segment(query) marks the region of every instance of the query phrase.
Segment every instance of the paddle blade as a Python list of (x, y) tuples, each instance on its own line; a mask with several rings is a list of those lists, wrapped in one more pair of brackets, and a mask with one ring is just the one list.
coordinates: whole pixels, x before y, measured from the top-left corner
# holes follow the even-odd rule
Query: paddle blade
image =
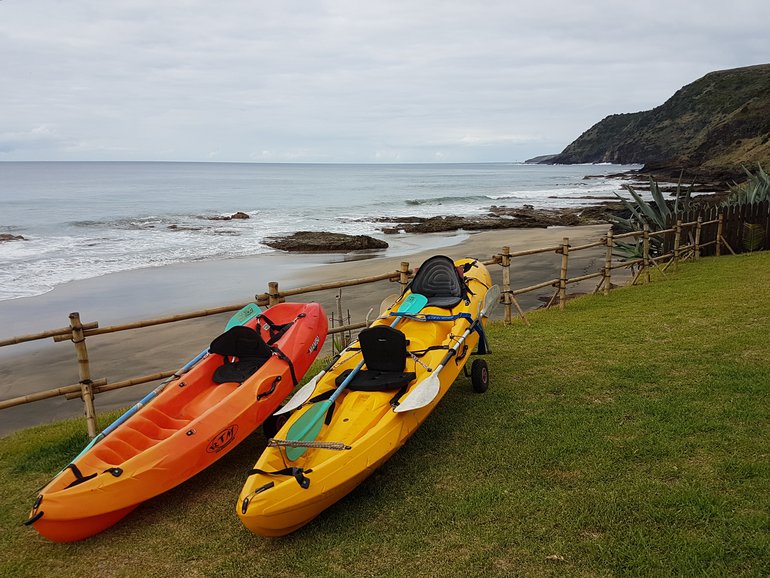
[(497, 307), (500, 303), (501, 290), (499, 285), (494, 285), (489, 288), (485, 296), (482, 314), (486, 317), (491, 317)]
[(394, 410), (397, 413), (410, 411), (424, 407), (433, 401), (439, 393), (441, 384), (438, 375), (440, 368), (437, 368), (428, 378), (416, 384), (412, 390), (407, 396)]
[(422, 309), (427, 304), (428, 298), (423, 295), (415, 293), (410, 293), (399, 306), (397, 310), (398, 313), (414, 314), (419, 313)]
[(397, 301), (399, 296), (396, 292), (395, 294), (388, 295), (381, 303), (379, 311), (379, 315), (382, 315), (389, 311)]
[(243, 325), (260, 314), (262, 312), (259, 306), (253, 303), (250, 303), (234, 314), (228, 322), (225, 328), (225, 332), (235, 326)]
[(307, 402), (312, 395), (319, 380), (327, 371), (321, 371), (293, 395), (289, 402), (272, 415), (281, 415), (292, 411), (298, 408)]
[[(316, 440), (323, 425), (326, 413), (333, 402), (329, 400), (313, 405), (301, 415), (289, 429), (286, 439), (293, 441), (312, 441)], [(300, 457), (309, 449), (305, 447), (287, 447), (286, 454), (289, 460), (294, 461)]]

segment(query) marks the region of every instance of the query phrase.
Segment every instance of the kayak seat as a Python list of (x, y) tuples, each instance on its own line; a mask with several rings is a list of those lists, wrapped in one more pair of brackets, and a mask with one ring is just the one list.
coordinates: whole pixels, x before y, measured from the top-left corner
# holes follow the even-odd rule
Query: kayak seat
[(438, 255), (427, 259), (418, 269), (410, 285), (412, 293), (422, 294), (429, 299), (425, 305), (444, 308), (453, 308), (462, 301), (465, 291), (465, 285), (462, 274), (456, 267), (453, 261), (449, 257)]
[(213, 381), (218, 384), (233, 382), (242, 383), (257, 371), (272, 355), (272, 350), (264, 341), (258, 331), (246, 326), (235, 326), (213, 340), (209, 348), (210, 353), (222, 355), (224, 359), (224, 363), (213, 372)]
[[(384, 325), (378, 325), (363, 330), (358, 334), (359, 341), (366, 368), (357, 373), (347, 387), (353, 391), (386, 391), (404, 388), (417, 377), (414, 372), (405, 372), (407, 353), (407, 339), (402, 332), (392, 327)], [(348, 377), (352, 370), (345, 371), (336, 378), (335, 382), (338, 386)]]

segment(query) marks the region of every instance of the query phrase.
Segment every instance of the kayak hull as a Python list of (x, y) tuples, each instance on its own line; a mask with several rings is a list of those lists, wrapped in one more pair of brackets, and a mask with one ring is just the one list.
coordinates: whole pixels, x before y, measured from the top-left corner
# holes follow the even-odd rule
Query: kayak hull
[[(267, 447), (254, 467), (261, 472), (280, 472), (291, 466), (300, 469), (309, 482), (304, 488), (293, 476), (276, 473), (253, 473), (246, 482), (236, 505), (236, 511), (244, 525), (254, 533), (265, 536), (282, 536), (302, 527), (353, 490), (404, 445), (430, 414), (455, 380), (478, 343), (480, 333), (473, 331), (468, 334), (457, 353), (439, 373), (440, 387), (437, 396), (424, 407), (401, 413), (393, 412), (394, 391), (344, 391), (335, 402), (331, 420), (323, 425), (315, 442), (342, 442), (348, 449), (310, 448), (296, 460), (289, 460), (284, 447)], [(420, 321), (406, 318), (395, 326), (409, 339), (408, 351), (433, 349), (421, 355), (420, 361), (430, 368), (437, 368), (449, 349), (469, 327), (468, 317), (444, 321)], [(449, 316), (470, 312), (475, 319), (491, 282), (489, 272), (478, 262), (465, 276), (471, 292), (470, 300), (450, 310), (428, 307), (420, 313)], [(359, 353), (337, 364), (319, 381), (314, 396), (336, 388), (335, 380), (342, 372), (355, 366), (362, 359)], [(407, 361), (407, 370), (416, 372), (415, 379), (400, 399), (404, 398), (416, 384), (431, 375), (420, 363)], [(312, 404), (294, 411), (275, 438), (286, 439), (292, 426)], [(390, 325), (393, 318), (385, 316), (372, 325)]]
[[(294, 387), (291, 366), (286, 360), (274, 355), (243, 383), (213, 383), (212, 374), (225, 360), (219, 354), (208, 354), (185, 374), (169, 383), (158, 396), (60, 473), (40, 493), (28, 521), (41, 535), (55, 542), (69, 542), (87, 538), (115, 524), (143, 502), (173, 488), (219, 460), (256, 429), (275, 410)], [(276, 325), (292, 323), (275, 345), (290, 361), (297, 379), (302, 377), (316, 356), (326, 336), (327, 324), (325, 314), (319, 304), (283, 303), (262, 313)], [(261, 316), (245, 324), (262, 332), (267, 341), (269, 329)]]

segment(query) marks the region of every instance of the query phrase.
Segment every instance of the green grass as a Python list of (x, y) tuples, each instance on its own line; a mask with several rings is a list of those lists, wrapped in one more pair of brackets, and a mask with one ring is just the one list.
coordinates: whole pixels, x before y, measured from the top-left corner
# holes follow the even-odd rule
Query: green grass
[(531, 314), (532, 327), (494, 325), (489, 331), (494, 354), (488, 357), (493, 382), (487, 394), (477, 395), (462, 377), (408, 444), (349, 496), (299, 532), (281, 539), (264, 539), (246, 532), (235, 515), (235, 501), (243, 481), (265, 443), (260, 433), (250, 437), (214, 467), (172, 491), (145, 504), (117, 526), (81, 544), (52, 545), (21, 524), (37, 491), (85, 442), (82, 420), (32, 429), (4, 439), (0, 453), (0, 576), (19, 576), (292, 576), (770, 576), (770, 253), (705, 260), (683, 266), (665, 281), (571, 301), (565, 311), (544, 311)]

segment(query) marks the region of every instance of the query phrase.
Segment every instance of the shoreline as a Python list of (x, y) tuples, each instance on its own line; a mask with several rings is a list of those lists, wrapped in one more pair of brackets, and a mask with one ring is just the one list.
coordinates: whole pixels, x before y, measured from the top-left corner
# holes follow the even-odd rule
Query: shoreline
[[(12, 331), (8, 337), (66, 326), (68, 315), (78, 303), (83, 322), (98, 321), (102, 327), (118, 323), (151, 318), (158, 307), (160, 316), (253, 300), (254, 294), (267, 291), (267, 281), (277, 281), (283, 290), (339, 280), (357, 279), (397, 270), (403, 260), (413, 268), (434, 254), (444, 254), (454, 259), (471, 257), (484, 261), (499, 253), (506, 244), (513, 251), (553, 246), (568, 236), (573, 245), (594, 241), (606, 232), (608, 224), (540, 229), (511, 229), (455, 234), (427, 234), (410, 236), (402, 246), (369, 256), (321, 254), (268, 254), (135, 270), (67, 284), (65, 289), (23, 299), (19, 318), (25, 322), (35, 319), (43, 326), (24, 325), (23, 329)], [(106, 377), (110, 382), (177, 368), (190, 359), (222, 332), (230, 313), (89, 338), (88, 345), (93, 380)], [(73, 347), (65, 343), (54, 344), (50, 340), (10, 346), (0, 349), (0, 399), (7, 399), (79, 382)], [(82, 415), (82, 402), (59, 397), (2, 410), (0, 436), (34, 425)], [(349, 310), (353, 323), (362, 321), (371, 308), (375, 317), (382, 299), (400, 289), (397, 283), (383, 281), (342, 290), (343, 314)], [(551, 255), (537, 255), (516, 260), (511, 269), (512, 287), (522, 287), (557, 277), (560, 259)], [(96, 395), (97, 413), (132, 404), (155, 385), (145, 384)], [(570, 261), (570, 271), (596, 270), (604, 248), (575, 255)], [(296, 296), (296, 301), (320, 301), (329, 316), (336, 310), (337, 289)], [(542, 305), (541, 296), (554, 292), (551, 288), (520, 298), (521, 307), (528, 311)], [(490, 267), (494, 282), (501, 283), (501, 268)], [(7, 307), (0, 303), (0, 319), (8, 315)], [(163, 289), (172, 292), (164, 299), (157, 299)], [(227, 287), (225, 292), (215, 291), (218, 286)], [(499, 308), (496, 317), (503, 315)]]

